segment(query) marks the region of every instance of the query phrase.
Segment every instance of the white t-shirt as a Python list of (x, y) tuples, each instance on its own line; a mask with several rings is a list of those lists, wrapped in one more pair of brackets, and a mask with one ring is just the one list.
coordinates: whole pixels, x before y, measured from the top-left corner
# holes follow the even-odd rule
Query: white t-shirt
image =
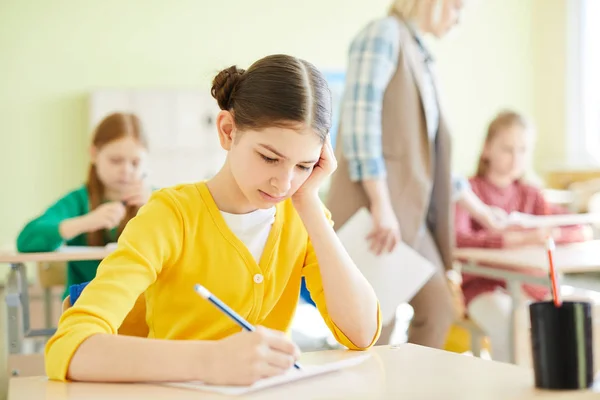
[(276, 208), (273, 207), (268, 209), (261, 209), (245, 214), (232, 214), (221, 211), (222, 216), (230, 229), (246, 246), (258, 264), (262, 254), (273, 223), (274, 224)]

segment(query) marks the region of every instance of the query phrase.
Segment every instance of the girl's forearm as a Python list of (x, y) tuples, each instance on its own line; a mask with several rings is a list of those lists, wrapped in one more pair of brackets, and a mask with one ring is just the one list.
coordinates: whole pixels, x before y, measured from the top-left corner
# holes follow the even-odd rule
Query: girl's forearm
[(68, 372), (67, 378), (76, 381), (114, 382), (145, 382), (201, 380), (209, 369), (211, 342), (193, 341), (160, 340), (118, 335), (96, 334), (88, 338), (81, 344), (72, 357)]
[(324, 291), (326, 304), (329, 315), (339, 329), (358, 347), (366, 347), (371, 343), (377, 331), (377, 300), (374, 290), (358, 269), (344, 248), (324, 213), (319, 200), (315, 199), (309, 203), (296, 208), (307, 230), (319, 264), (320, 273)]
[(64, 240), (69, 240), (81, 234), (86, 232), (86, 227), (85, 216), (84, 216), (67, 219), (61, 222), (59, 226), (59, 232), (61, 236)]

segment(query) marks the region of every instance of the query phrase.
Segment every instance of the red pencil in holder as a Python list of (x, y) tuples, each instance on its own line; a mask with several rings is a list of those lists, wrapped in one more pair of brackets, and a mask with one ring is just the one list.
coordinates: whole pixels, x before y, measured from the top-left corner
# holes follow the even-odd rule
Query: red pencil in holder
[(562, 305), (562, 301), (560, 297), (560, 292), (558, 282), (558, 278), (554, 263), (554, 257), (555, 243), (552, 237), (548, 237), (546, 244), (549, 266), (549, 273), (551, 282), (552, 294), (554, 303), (556, 307), (560, 307)]

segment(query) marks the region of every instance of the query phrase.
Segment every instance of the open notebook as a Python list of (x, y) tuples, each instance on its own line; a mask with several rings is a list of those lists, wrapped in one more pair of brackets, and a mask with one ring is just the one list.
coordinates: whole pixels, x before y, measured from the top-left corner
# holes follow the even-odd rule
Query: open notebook
[(291, 369), (284, 374), (260, 380), (249, 386), (225, 386), (209, 385), (196, 381), (189, 382), (163, 383), (162, 385), (212, 392), (229, 395), (240, 395), (283, 384), (296, 381), (358, 365), (370, 357), (369, 353), (358, 356), (342, 360), (319, 365), (309, 365), (303, 366), (302, 370)]
[(535, 215), (526, 214), (517, 212), (513, 212), (509, 215), (508, 220), (509, 224), (516, 225), (525, 228), (549, 228), (572, 225), (584, 224), (600, 224), (600, 213), (574, 214)]

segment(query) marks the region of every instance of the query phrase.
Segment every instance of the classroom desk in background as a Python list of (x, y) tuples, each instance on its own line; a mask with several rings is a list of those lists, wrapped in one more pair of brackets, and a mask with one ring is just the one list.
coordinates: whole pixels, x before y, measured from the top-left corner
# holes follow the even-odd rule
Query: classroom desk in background
[[(511, 340), (511, 348), (512, 362), (516, 360), (515, 348), (516, 320), (517, 307), (522, 303), (522, 283), (528, 283), (549, 286), (547, 253), (544, 246), (532, 246), (514, 249), (459, 248), (454, 250), (454, 259), (461, 263), (462, 272), (489, 278), (502, 280), (506, 281), (508, 292), (512, 299)], [(600, 291), (600, 282), (597, 275), (600, 271), (600, 240), (591, 241), (557, 246), (554, 255), (555, 266), (561, 277), (561, 284), (589, 290)]]
[(64, 247), (54, 252), (36, 253), (21, 253), (8, 251), (0, 252), (0, 263), (6, 263), (11, 265), (6, 283), (7, 330), (9, 354), (20, 354), (22, 350), (22, 342), (24, 338), (33, 337), (50, 337), (54, 332), (55, 328), (32, 330), (30, 326), (30, 317), (28, 284), (26, 274), (26, 262), (62, 262), (92, 260), (101, 260), (113, 251), (114, 247), (73, 247)]
[[(545, 275), (548, 270), (548, 260), (546, 251), (543, 246), (530, 246), (514, 249), (463, 248), (455, 249), (453, 255), (456, 260), (466, 260), (523, 272), (537, 273), (539, 275)], [(554, 257), (555, 264), (559, 272), (565, 274), (595, 272), (600, 271), (600, 240), (593, 240), (584, 242), (556, 246)]]
[[(409, 399), (479, 400), (509, 399), (530, 400), (539, 399), (575, 400), (600, 399), (600, 386), (586, 391), (556, 392), (538, 390), (534, 388), (533, 372), (529, 369), (409, 344), (374, 347), (370, 352), (372, 356), (363, 363), (347, 369), (298, 381), (233, 398), (272, 400), (291, 399), (366, 399), (370, 400)], [(15, 378), (10, 381), (8, 400), (27, 400), (34, 399), (57, 400), (109, 399), (152, 400), (156, 399), (187, 400), (225, 399), (230, 397), (205, 392), (146, 384), (116, 384), (64, 383), (49, 381), (44, 377)], [(356, 356), (356, 352), (333, 350), (303, 354), (301, 361), (305, 366), (338, 360), (342, 358)]]

